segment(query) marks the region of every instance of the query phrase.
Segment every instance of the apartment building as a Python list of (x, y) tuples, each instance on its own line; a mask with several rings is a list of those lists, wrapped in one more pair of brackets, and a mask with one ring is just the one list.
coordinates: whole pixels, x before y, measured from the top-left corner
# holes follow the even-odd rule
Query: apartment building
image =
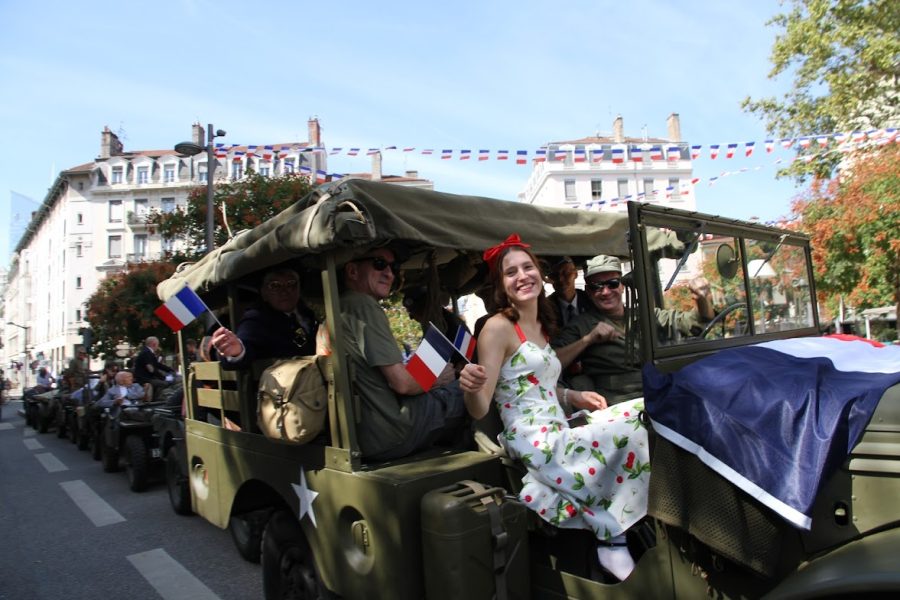
[[(170, 212), (185, 205), (191, 189), (207, 183), (207, 153), (184, 157), (173, 150), (126, 150), (117, 135), (106, 127), (101, 134), (100, 152), (94, 160), (60, 172), (16, 247), (8, 269), (2, 329), (3, 364), (38, 362), (59, 373), (82, 340), (79, 329), (87, 326), (85, 302), (105, 277), (127, 269), (129, 264), (160, 259), (167, 252), (178, 249), (179, 240), (164, 238), (146, 226), (145, 218), (150, 211)], [(308, 120), (309, 140), (265, 145), (217, 145), (214, 176), (217, 181), (242, 179), (251, 170), (268, 177), (294, 172), (314, 173), (327, 168), (318, 119)], [(191, 139), (195, 144), (206, 147), (206, 130), (201, 124), (193, 124)]]

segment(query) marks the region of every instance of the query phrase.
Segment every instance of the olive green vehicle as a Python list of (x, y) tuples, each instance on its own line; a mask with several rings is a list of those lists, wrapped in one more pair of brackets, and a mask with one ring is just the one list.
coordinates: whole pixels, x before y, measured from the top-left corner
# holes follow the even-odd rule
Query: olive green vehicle
[[(645, 332), (634, 359), (649, 361), (668, 372), (725, 348), (790, 337), (819, 335), (808, 237), (791, 231), (644, 204), (629, 204), (627, 213), (604, 213), (539, 207), (347, 179), (322, 188), (259, 227), (241, 234), (158, 286), (159, 298), (167, 299), (187, 283), (224, 319), (236, 324), (261, 271), (285, 263), (301, 271), (303, 298), (321, 309), (333, 349), (327, 365), (327, 417), (324, 433), (310, 443), (295, 445), (263, 437), (256, 425), (256, 382), (260, 371), (223, 371), (217, 363), (192, 363), (186, 387), (185, 442), (191, 509), (221, 529), (229, 527), (244, 558), (261, 561), (266, 598), (488, 599), (493, 598), (802, 598), (855, 593), (900, 592), (900, 505), (900, 385), (888, 389), (859, 444), (819, 491), (809, 532), (795, 528), (651, 430), (652, 470), (648, 518), (628, 532), (637, 567), (624, 583), (606, 581), (594, 562), (596, 541), (591, 532), (555, 529), (542, 522), (515, 498), (524, 468), (506, 457), (496, 442), (496, 417), (478, 423), (472, 444), (438, 447), (399, 460), (374, 464), (361, 455), (357, 441), (358, 402), (337, 322), (340, 314), (338, 276), (344, 262), (384, 243), (402, 241), (410, 253), (398, 280), (402, 286), (438, 280), (456, 298), (481, 285), (481, 251), (516, 231), (540, 256), (574, 256), (578, 261), (603, 252), (631, 262), (630, 300), (639, 316), (631, 329)], [(684, 281), (701, 272), (711, 281), (718, 316), (697, 338), (661, 338), (650, 324), (654, 309), (691, 304)]]

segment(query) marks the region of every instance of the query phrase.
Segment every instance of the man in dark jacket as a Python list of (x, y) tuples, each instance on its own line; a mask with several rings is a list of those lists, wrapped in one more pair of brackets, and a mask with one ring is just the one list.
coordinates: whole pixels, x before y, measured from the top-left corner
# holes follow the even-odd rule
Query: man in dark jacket
[(557, 324), (561, 329), (579, 314), (584, 313), (591, 304), (591, 299), (587, 292), (576, 288), (575, 283), (577, 276), (577, 269), (572, 258), (565, 256), (550, 264), (546, 278), (547, 282), (552, 284), (554, 291), (548, 298), (556, 313)]
[(219, 358), (225, 369), (248, 368), (254, 360), (269, 358), (283, 358), (316, 354), (316, 335), (318, 327), (314, 314), (300, 299), (299, 274), (290, 268), (277, 268), (265, 273), (260, 290), (261, 302), (259, 306), (246, 311), (234, 332), (222, 326), (212, 334), (212, 346), (217, 350)]
[(158, 356), (159, 345), (160, 345), (158, 338), (151, 336), (145, 339), (145, 344), (135, 359), (133, 365), (134, 378), (137, 383), (143, 385), (147, 383), (153, 385), (154, 393), (160, 389), (171, 385), (171, 380), (165, 376), (173, 372), (173, 369), (161, 362)]

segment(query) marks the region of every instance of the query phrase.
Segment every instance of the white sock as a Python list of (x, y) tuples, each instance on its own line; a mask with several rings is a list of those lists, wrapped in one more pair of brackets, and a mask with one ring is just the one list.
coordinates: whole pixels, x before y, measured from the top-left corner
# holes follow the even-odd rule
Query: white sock
[(597, 552), (600, 565), (620, 580), (623, 581), (631, 574), (635, 566), (634, 560), (630, 554), (626, 544), (626, 536), (622, 534), (609, 540), (610, 543), (623, 545), (606, 545), (602, 543), (598, 545)]

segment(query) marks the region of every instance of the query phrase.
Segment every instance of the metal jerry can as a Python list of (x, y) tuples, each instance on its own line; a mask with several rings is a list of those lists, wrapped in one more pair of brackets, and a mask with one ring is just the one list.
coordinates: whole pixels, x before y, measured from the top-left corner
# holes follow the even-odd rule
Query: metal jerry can
[(423, 496), (421, 503), (424, 577), (427, 600), (525, 599), (530, 597), (530, 587), (528, 561), (527, 508), (515, 499), (507, 499), (505, 490), (499, 487), (488, 487), (474, 481), (460, 481), (450, 486), (433, 490)]

